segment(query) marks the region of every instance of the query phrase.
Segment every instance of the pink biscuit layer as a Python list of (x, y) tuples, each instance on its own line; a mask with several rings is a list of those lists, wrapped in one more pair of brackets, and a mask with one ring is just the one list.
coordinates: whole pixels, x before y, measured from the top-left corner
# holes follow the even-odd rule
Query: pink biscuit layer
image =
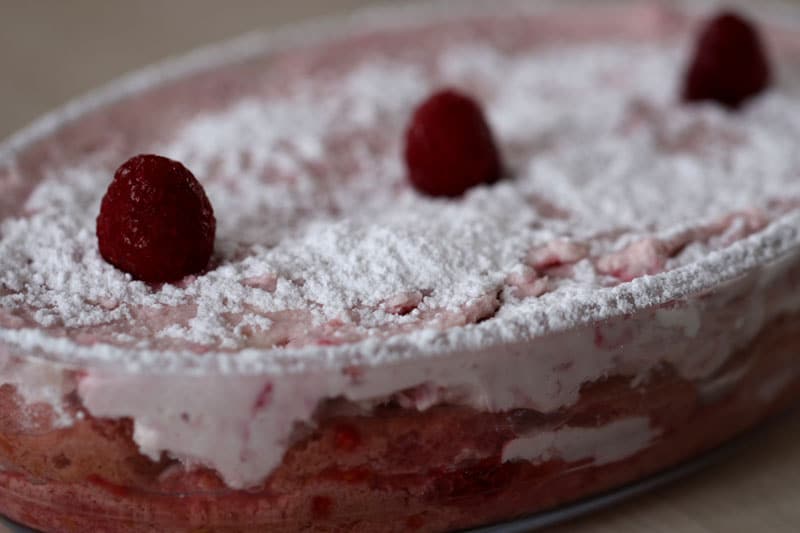
[[(281, 465), (262, 486), (246, 491), (230, 491), (211, 472), (187, 472), (174, 462), (149, 463), (137, 455), (127, 427), (109, 421), (85, 420), (70, 428), (29, 435), (19, 433), (3, 423), (0, 453), (7, 468), (0, 476), (0, 512), (45, 531), (74, 532), (92, 530), (113, 532), (260, 531), (447, 531), (501, 520), (544, 509), (631, 481), (715, 446), (793, 401), (800, 390), (800, 370), (795, 361), (797, 313), (770, 322), (754, 341), (743, 347), (713, 383), (734, 372), (740, 377), (712, 394), (668, 371), (655, 374), (645, 386), (631, 386), (630, 378), (610, 378), (583, 387), (579, 404), (552, 414), (519, 409), (493, 415), (458, 406), (437, 406), (424, 412), (387, 404), (367, 416), (352, 407), (330, 405), (328, 415), (319, 417), (319, 427), (296, 441)], [(524, 456), (533, 438), (549, 441), (529, 463)]]

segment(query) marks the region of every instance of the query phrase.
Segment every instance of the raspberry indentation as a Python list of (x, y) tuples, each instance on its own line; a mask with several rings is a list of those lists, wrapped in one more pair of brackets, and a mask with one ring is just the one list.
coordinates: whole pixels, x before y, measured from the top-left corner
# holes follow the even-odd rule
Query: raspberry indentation
[(206, 267), (213, 252), (216, 223), (211, 205), (202, 187), (190, 171), (178, 162), (157, 155), (140, 155), (130, 159), (118, 168), (101, 204), (96, 227), (100, 253), (105, 260), (139, 280), (150, 282), (171, 282), (201, 271)]
[(686, 74), (683, 91), (683, 100), (688, 102), (703, 101), (715, 101), (728, 108), (735, 109), (739, 107), (747, 100), (765, 90), (771, 83), (771, 71), (767, 55), (757, 29), (750, 21), (735, 13), (726, 11), (719, 14), (708, 21), (700, 33), (691, 63)]
[(446, 89), (433, 94), (416, 109), (406, 132), (405, 157), (409, 179), (416, 189), (431, 196), (457, 197), (476, 185), (493, 183), (499, 179), (502, 173), (500, 158), (491, 129), (479, 104), (473, 99), (452, 89)]

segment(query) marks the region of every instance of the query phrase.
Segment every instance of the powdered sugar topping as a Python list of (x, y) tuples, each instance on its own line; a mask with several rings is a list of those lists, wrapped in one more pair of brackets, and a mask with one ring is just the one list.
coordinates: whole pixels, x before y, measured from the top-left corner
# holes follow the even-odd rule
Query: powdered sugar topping
[[(663, 43), (609, 42), (504, 50), (486, 35), (442, 49), (427, 63), (389, 57), (360, 62), (333, 76), (325, 72), (296, 81), (285, 95), (249, 96), (221, 110), (202, 113), (175, 132), (170, 143), (151, 146), (153, 151), (182, 161), (202, 182), (218, 216), (217, 253), (209, 272), (176, 285), (148, 286), (105, 264), (97, 251), (93, 220), (113, 169), (101, 160), (76, 161), (74, 167), (52, 168), (27, 201), (24, 214), (4, 220), (0, 245), (0, 303), (6, 341), (21, 342), (20, 330), (46, 328), (55, 338), (65, 334), (89, 346), (136, 348), (143, 353), (187, 349), (199, 354), (248, 348), (285, 350), (410, 335), (423, 345), (433, 331), (448, 330), (490, 319), (518, 332), (520, 316), (530, 336), (569, 326), (587, 318), (580, 310), (623, 283), (690, 265), (757, 232), (794, 210), (800, 197), (800, 154), (793, 145), (800, 134), (800, 103), (795, 85), (782, 84), (735, 115), (710, 105), (683, 107), (674, 101), (691, 37), (686, 29)], [(461, 86), (484, 103), (508, 167), (509, 178), (495, 185), (475, 188), (459, 200), (439, 200), (419, 196), (406, 184), (400, 155), (404, 128), (415, 104), (440, 85)], [(632, 289), (633, 305), (648, 305), (653, 279)], [(465, 338), (480, 335), (474, 327), (457, 328)], [(721, 273), (697, 271), (710, 285)]]

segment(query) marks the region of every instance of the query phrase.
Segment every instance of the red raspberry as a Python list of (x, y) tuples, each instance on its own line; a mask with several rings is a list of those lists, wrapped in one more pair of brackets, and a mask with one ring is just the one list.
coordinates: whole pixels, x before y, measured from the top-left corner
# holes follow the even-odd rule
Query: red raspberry
[(140, 155), (130, 159), (119, 167), (103, 199), (97, 219), (96, 231), (101, 255), (111, 264), (141, 280), (151, 282), (163, 282), (176, 281), (187, 275), (197, 273), (206, 267), (213, 251), (216, 223), (212, 208), (203, 189), (191, 172), (178, 162), (155, 155)]
[(769, 86), (771, 79), (770, 66), (757, 30), (751, 22), (732, 12), (723, 12), (707, 22), (698, 39), (693, 59), (686, 74), (682, 100), (689, 102), (710, 100), (717, 102), (731, 109), (736, 109), (749, 98), (763, 91)]
[(416, 109), (406, 133), (405, 156), (409, 179), (418, 190), (429, 195), (457, 197), (473, 186), (497, 181), (501, 174), (501, 163), (491, 130), (478, 103), (471, 98), (453, 90), (443, 90), (432, 95)]

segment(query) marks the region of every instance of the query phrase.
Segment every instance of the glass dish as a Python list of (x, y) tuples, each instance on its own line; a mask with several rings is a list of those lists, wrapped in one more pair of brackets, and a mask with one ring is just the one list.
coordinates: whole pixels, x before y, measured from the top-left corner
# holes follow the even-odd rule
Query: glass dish
[[(608, 361), (615, 371), (579, 385), (574, 403), (556, 408), (481, 409), (446, 400), (421, 410), (407, 406), (429, 392), (423, 382), (380, 397), (331, 397), (315, 406), (314, 423), (296, 428), (279, 465), (258, 485), (232, 489), (217, 471), (200, 461), (184, 463), (165, 453), (155, 457), (142, 454), (136, 441), (147, 437), (130, 417), (91, 414), (125, 408), (89, 399), (87, 383), (119, 389), (126, 398), (160, 401), (207, 397), (217, 403), (274, 379), (269, 372), (223, 371), (185, 365), (178, 369), (134, 366), (142, 355), (131, 349), (129, 361), (102, 360), (78, 349), (65, 361), (27, 333), (26, 317), (3, 313), (0, 375), (0, 511), (22, 523), (48, 531), (315, 531), (440, 531), (476, 527), (555, 508), (554, 519), (572, 515), (565, 505), (640, 481), (706, 453), (792, 404), (800, 394), (800, 363), (795, 352), (800, 339), (800, 246), (796, 242), (798, 216), (782, 217), (764, 230), (704, 260), (651, 277), (651, 305), (619, 309), (605, 317), (541, 337), (500, 342), (478, 353), (441, 350), (432, 366), (466, 360), (505, 377), (536, 359), (535, 370), (550, 369), (554, 378), (537, 381), (561, 388), (560, 375), (596, 356)], [(504, 38), (491, 11), (477, 2), (379, 9), (334, 22), (326, 21), (210, 48), (128, 77), (39, 121), (0, 147), (0, 181), (10, 191), (1, 201), (4, 214), (17, 214), (37, 180), (51, 168), (82, 160), (109, 167), (168, 138), (171, 127), (270, 87), (291, 89), (291, 76), (345, 67), (366, 57), (402, 55), (410, 44), (436, 46), (477, 35)], [(585, 7), (525, 6), (525, 2), (510, 2), (501, 23), (520, 29), (530, 20), (547, 21), (552, 9), (561, 13), (553, 31), (580, 40), (587, 28), (563, 20), (586, 15)], [(598, 9), (592, 23), (612, 36), (618, 31), (631, 38), (648, 38), (647, 30), (629, 22), (643, 13), (623, 2)], [(368, 369), (366, 377), (404, 375), (421, 361), (400, 358), (383, 367)], [(286, 374), (280, 379), (306, 381), (350, 368), (316, 368)], [(725, 267), (721, 280), (709, 285), (691, 273)], [(642, 379), (634, 369), (644, 359), (662, 362)], [(80, 345), (85, 330), (59, 333)], [(797, 50), (799, 40), (787, 33), (785, 50)], [(169, 421), (189, 425), (196, 412)], [(541, 393), (532, 386), (518, 394), (534, 396)], [(455, 398), (460, 391), (455, 387), (440, 393)], [(625, 299), (624, 289), (612, 297)]]

